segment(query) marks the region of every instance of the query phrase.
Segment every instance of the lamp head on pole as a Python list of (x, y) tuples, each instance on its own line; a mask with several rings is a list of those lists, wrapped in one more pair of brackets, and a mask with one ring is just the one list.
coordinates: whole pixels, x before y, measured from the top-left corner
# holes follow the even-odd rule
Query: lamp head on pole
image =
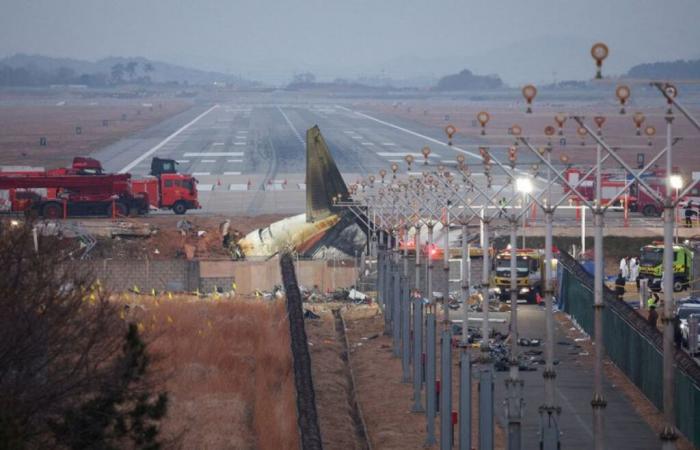
[(428, 163), (428, 158), (431, 152), (431, 151), (430, 147), (426, 146), (424, 146), (421, 151), (421, 152), (424, 157), (424, 164), (427, 165)]
[(609, 50), (606, 44), (600, 42), (593, 45), (591, 49), (591, 55), (596, 62), (597, 69), (595, 79), (602, 79), (602, 67), (603, 61), (607, 58), (609, 54)]
[(445, 128), (444, 130), (448, 137), (448, 145), (451, 146), (452, 144), (452, 138), (453, 136), (457, 131), (456, 127), (451, 124), (448, 124)]
[(487, 111), (482, 111), (477, 114), (477, 120), (480, 124), (481, 128), (481, 135), (485, 135), (486, 134), (485, 129), (486, 125), (489, 121), (490, 119), (490, 115)]
[(620, 114), (624, 114), (626, 113), (625, 109), (625, 105), (631, 94), (631, 91), (629, 87), (625, 85), (621, 85), (616, 88), (615, 93), (621, 105)]
[(671, 188), (676, 189), (681, 189), (683, 186), (683, 180), (681, 176), (676, 174), (673, 174), (669, 176), (669, 184)]
[(636, 127), (636, 134), (637, 136), (641, 136), (641, 127), (645, 120), (645, 116), (642, 112), (637, 112), (633, 115), (632, 119)]
[(532, 182), (529, 178), (523, 177), (519, 177), (515, 179), (516, 183), (516, 190), (524, 194), (529, 194), (532, 192), (533, 188)]
[(652, 146), (652, 140), (656, 133), (656, 129), (653, 125), (649, 125), (645, 128), (644, 132), (648, 139), (648, 146)]
[(554, 119), (559, 129), (558, 135), (563, 135), (563, 128), (567, 118), (566, 114), (560, 112), (555, 115)]
[(531, 106), (533, 101), (537, 94), (537, 90), (535, 86), (530, 83), (522, 88), (522, 94), (526, 101), (527, 105), (526, 113), (532, 113), (532, 108)]

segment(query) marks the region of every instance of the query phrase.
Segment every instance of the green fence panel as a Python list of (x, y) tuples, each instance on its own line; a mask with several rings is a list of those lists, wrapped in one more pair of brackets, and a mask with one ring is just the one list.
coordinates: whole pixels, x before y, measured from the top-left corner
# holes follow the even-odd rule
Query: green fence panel
[[(607, 356), (637, 387), (658, 409), (662, 409), (663, 401), (662, 370), (663, 362), (661, 333), (647, 324), (629, 305), (617, 300), (607, 287), (604, 294), (605, 306), (603, 313), (604, 341)], [(700, 447), (700, 369), (693, 359), (683, 352), (677, 351), (674, 355), (676, 366), (675, 372), (676, 426), (696, 447)], [(561, 273), (561, 296), (560, 305), (587, 334), (593, 337), (593, 277), (568, 255), (562, 253), (560, 261), (564, 268)]]

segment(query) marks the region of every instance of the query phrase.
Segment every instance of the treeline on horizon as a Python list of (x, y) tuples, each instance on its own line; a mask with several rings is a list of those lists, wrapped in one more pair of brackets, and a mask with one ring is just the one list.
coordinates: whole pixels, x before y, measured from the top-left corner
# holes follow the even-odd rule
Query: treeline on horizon
[[(125, 60), (108, 66), (106, 70), (88, 72), (64, 66), (52, 68), (41, 67), (30, 62), (20, 65), (7, 64), (0, 60), (0, 87), (42, 87), (54, 85), (82, 85), (96, 88), (113, 86), (127, 83), (145, 85), (157, 83), (150, 76), (157, 70), (151, 62)], [(619, 78), (652, 79), (693, 79), (700, 78), (700, 59), (694, 60), (678, 60), (670, 62), (645, 63), (634, 66)], [(467, 69), (455, 74), (451, 74), (441, 77), (431, 89), (437, 91), (494, 90), (508, 87), (497, 74), (485, 75), (478, 75)], [(391, 80), (385, 79), (381, 86), (366, 84), (361, 81), (337, 79), (332, 82), (318, 82), (312, 73), (297, 74), (286, 87), (290, 89), (319, 88), (328, 87), (357, 88), (392, 88)], [(577, 88), (586, 86), (586, 81), (562, 81), (555, 87)], [(160, 81), (159, 84), (178, 85), (179, 81)], [(159, 78), (170, 78), (165, 72)], [(183, 69), (182, 70), (198, 72), (197, 69)]]
[(678, 60), (671, 62), (661, 62), (640, 64), (633, 67), (628, 71), (627, 76), (629, 78), (660, 79), (695, 79), (700, 78), (700, 59), (694, 60)]
[(111, 68), (110, 73), (99, 72), (95, 73), (77, 73), (74, 69), (67, 67), (60, 67), (50, 71), (41, 69), (31, 65), (16, 67), (0, 64), (0, 86), (15, 87), (38, 87), (54, 85), (85, 85), (91, 87), (103, 87), (125, 83), (144, 84), (152, 84), (149, 74), (155, 70), (152, 64), (148, 63), (139, 64), (133, 60), (125, 64), (121, 63), (114, 64)]

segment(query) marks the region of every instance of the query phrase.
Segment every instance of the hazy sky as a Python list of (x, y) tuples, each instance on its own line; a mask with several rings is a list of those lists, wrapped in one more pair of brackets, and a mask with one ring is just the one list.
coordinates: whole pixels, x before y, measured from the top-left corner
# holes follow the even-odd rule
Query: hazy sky
[(0, 57), (20, 52), (93, 59), (109, 56), (138, 56), (272, 80), (285, 80), (293, 73), (308, 69), (323, 77), (385, 74), (397, 78), (432, 75), (436, 77), (465, 66), (478, 73), (497, 72), (514, 84), (534, 77), (587, 78), (592, 61), (587, 53), (592, 43), (601, 39), (611, 47), (609, 70), (622, 72), (634, 63), (664, 59), (700, 57), (700, 0), (689, 0), (359, 0), (0, 0)]

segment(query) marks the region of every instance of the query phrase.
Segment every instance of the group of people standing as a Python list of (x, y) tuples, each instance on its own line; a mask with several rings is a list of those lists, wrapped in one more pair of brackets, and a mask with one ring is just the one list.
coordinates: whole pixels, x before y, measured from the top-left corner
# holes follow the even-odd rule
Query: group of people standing
[(628, 256), (621, 258), (619, 267), (620, 275), (625, 281), (633, 281), (637, 282), (639, 275), (639, 263), (638, 258)]

